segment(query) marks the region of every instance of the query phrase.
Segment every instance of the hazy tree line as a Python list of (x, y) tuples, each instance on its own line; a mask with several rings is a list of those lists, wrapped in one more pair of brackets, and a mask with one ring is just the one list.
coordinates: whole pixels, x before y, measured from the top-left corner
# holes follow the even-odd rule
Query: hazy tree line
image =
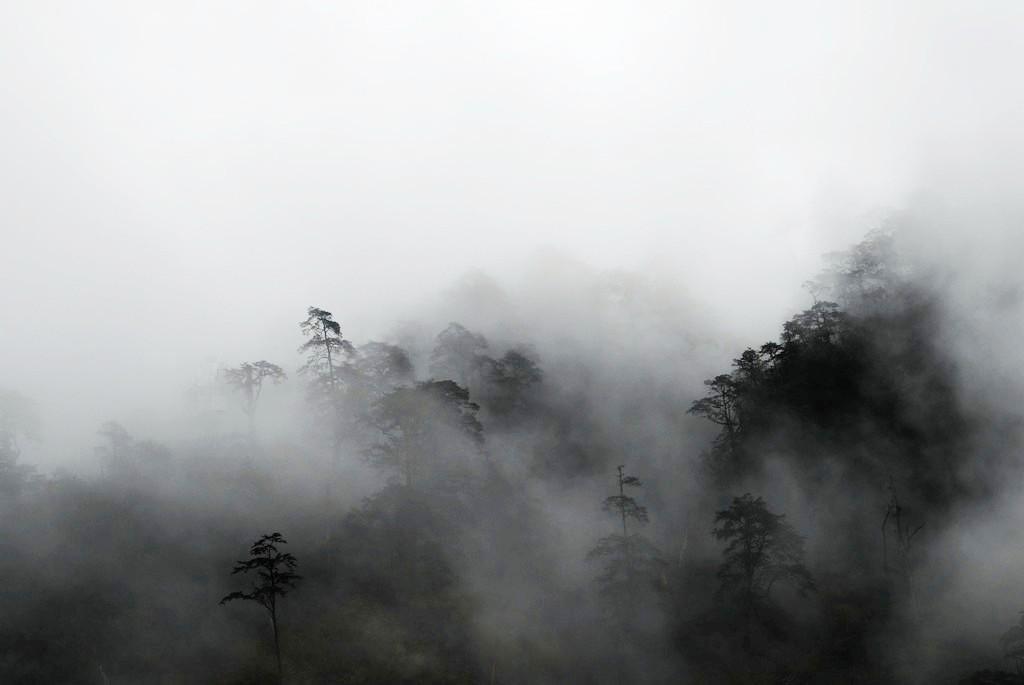
[[(922, 551), (963, 504), (987, 498), (990, 486), (967, 462), (978, 423), (958, 397), (953, 362), (935, 342), (941, 303), (923, 278), (908, 269), (882, 232), (843, 254), (810, 285), (812, 305), (783, 324), (779, 339), (744, 350), (685, 405), (661, 408), (694, 431), (712, 427), (706, 450), (666, 465), (629, 451), (578, 405), (529, 344), (492, 345), (485, 336), (454, 322), (435, 336), (425, 366), (396, 342), (352, 343), (331, 311), (310, 306), (296, 333), (303, 364), (290, 374), (288, 359), (241, 361), (221, 374), (246, 420), (247, 433), (161, 444), (133, 434), (114, 419), (98, 427), (94, 448), (102, 468), (98, 479), (63, 472), (45, 478), (21, 463), (22, 445), (40, 431), (31, 400), (11, 391), (0, 393), (0, 681), (17, 683), (476, 683), (654, 682), (797, 683), (996, 682), (1018, 677), (997, 669), (1021, 661), (1019, 626), (1003, 636), (1009, 661), (1000, 665), (998, 639), (989, 651), (966, 648), (927, 664), (914, 637), (930, 612), (915, 579), (928, 568)], [(261, 429), (266, 394), (287, 381), (304, 387), (301, 440), (283, 441)], [(375, 490), (351, 495), (356, 468), (377, 473)], [(567, 510), (583, 519), (569, 528), (554, 521)], [(791, 518), (786, 506), (798, 502), (803, 519)]]

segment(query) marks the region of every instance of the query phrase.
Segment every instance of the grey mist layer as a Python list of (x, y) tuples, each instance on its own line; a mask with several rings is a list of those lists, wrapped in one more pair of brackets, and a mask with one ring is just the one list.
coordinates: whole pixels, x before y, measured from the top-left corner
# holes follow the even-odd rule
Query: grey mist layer
[(0, 681), (15, 683), (1013, 683), (1024, 677), (1022, 447), (1024, 89), (1021, 3), (417, 2), (111, 2), (0, 3), (0, 573)]

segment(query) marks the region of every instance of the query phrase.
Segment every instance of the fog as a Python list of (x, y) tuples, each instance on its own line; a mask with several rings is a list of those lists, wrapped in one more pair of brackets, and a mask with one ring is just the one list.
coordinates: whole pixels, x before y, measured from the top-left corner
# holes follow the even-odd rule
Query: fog
[[(500, 502), (468, 532), (434, 527), (456, 589), (470, 598), (432, 623), (466, 630), (454, 649), (398, 658), (390, 649), (399, 620), (379, 609), (332, 615), (328, 628), (408, 664), (402, 682), (598, 682), (606, 662), (586, 650), (602, 610), (585, 557), (610, 523), (598, 513), (620, 463), (642, 481), (650, 535), (673, 566), (661, 574), (666, 596), (635, 620), (636, 640), (614, 659), (617, 682), (726, 682), (711, 653), (764, 654), (810, 682), (855, 682), (853, 671), (795, 663), (809, 636), (856, 603), (889, 607), (868, 628), (860, 682), (927, 682), (1024, 665), (1004, 659), (999, 640), (1024, 606), (1019, 576), (1021, 378), (1024, 137), (1023, 6), (1017, 2), (789, 3), (675, 2), (0, 3), (0, 389), (39, 426), (15, 431), (19, 464), (33, 466), (51, 489), (25, 495), (26, 528), (8, 530), (13, 546), (40, 565), (47, 552), (30, 539), (59, 506), (65, 476), (100, 499), (141, 491), (160, 530), (210, 527), (194, 562), (215, 581), (168, 580), (183, 587), (225, 589), (231, 567), (211, 570), (266, 531), (282, 529), (301, 565), (315, 566), (288, 619), (300, 624), (318, 592), (356, 595), (361, 571), (333, 564), (335, 549), (360, 536), (359, 503), (381, 491), (400, 533), (420, 499), (404, 500), (385, 486), (395, 475), (366, 457), (377, 441), (365, 420), (381, 408), (348, 388), (327, 422), (299, 348), (309, 306), (327, 309), (356, 348), (379, 340), (402, 347), (413, 369), (369, 393), (451, 379), (480, 405), (484, 452), (501, 477), (483, 489)], [(742, 644), (709, 605), (721, 546), (710, 534), (717, 512), (749, 490), (803, 534), (819, 600), (776, 620), (773, 647), (747, 623)], [(818, 366), (791, 370), (768, 401), (745, 385), (747, 406), (769, 406), (710, 476), (726, 442), (708, 411), (687, 413), (744, 350), (778, 339), (785, 323), (817, 302), (833, 301), (857, 324), (835, 395), (817, 395)], [(259, 622), (239, 636), (214, 599), (205, 650), (228, 648), (230, 664), (262, 664), (247, 681), (185, 650), (176, 665), (139, 666), (147, 649), (131, 642), (132, 658), (94, 646), (99, 675), (24, 669), (11, 682), (264, 682)], [(508, 399), (483, 371), (458, 373), (437, 363), (438, 335), (453, 321), (488, 341), (469, 357), (499, 365), (506, 352), (522, 350), (544, 375), (530, 397)], [(853, 560), (876, 550), (891, 485), (909, 514), (928, 520), (906, 569), (907, 600)], [(117, 481), (97, 430), (108, 420), (168, 449), (176, 466), (147, 486)], [(843, 286), (850, 272), (839, 257), (879, 231), (892, 239), (871, 263), (884, 266), (885, 305)], [(224, 371), (261, 358), (280, 366), (289, 379), (264, 389), (251, 433)], [(312, 641), (284, 657), (291, 682), (398, 682), (322, 661)], [(25, 589), (21, 616), (62, 615), (59, 576), (45, 589)], [(422, 437), (455, 454), (472, 452), (457, 432)], [(25, 661), (18, 640), (0, 633), (0, 665)], [(822, 398), (859, 407), (824, 419), (812, 405)], [(727, 682), (772, 682), (754, 664)], [(216, 485), (250, 494), (218, 502)], [(542, 615), (551, 645), (531, 633)], [(698, 648), (695, 633), (727, 636)]]

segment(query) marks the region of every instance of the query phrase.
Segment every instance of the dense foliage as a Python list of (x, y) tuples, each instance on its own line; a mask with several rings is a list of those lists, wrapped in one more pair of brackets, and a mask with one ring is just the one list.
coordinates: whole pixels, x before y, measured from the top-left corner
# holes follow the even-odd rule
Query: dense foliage
[[(953, 361), (936, 342), (942, 304), (923, 278), (901, 263), (887, 234), (873, 234), (812, 283), (813, 303), (784, 324), (779, 339), (743, 350), (729, 368), (688, 393), (693, 404), (673, 404), (662, 397), (591, 396), (585, 361), (548, 367), (534, 348), (511, 340), (500, 344), (452, 322), (421, 356), (391, 341), (352, 345), (330, 312), (311, 306), (301, 326), (305, 396), (300, 437), (280, 438), (255, 428), (256, 406), (286, 372), (272, 362), (244, 363), (223, 373), (252, 423), (248, 434), (225, 432), (164, 444), (137, 437), (115, 420), (100, 426), (94, 447), (103, 471), (97, 479), (62, 473), (43, 478), (21, 464), (21, 445), (38, 431), (31, 402), (12, 392), (0, 394), (0, 664), (0, 681), (15, 683), (274, 683), (279, 670), (265, 615), (239, 602), (220, 608), (217, 599), (256, 599), (283, 625), (279, 652), (286, 683), (481, 683), (642, 682), (768, 683), (1001, 682), (999, 642), (922, 659), (918, 636), (929, 610), (918, 583), (927, 561), (918, 551), (949, 524), (959, 507), (990, 494), (968, 457), (978, 422), (958, 395)], [(629, 429), (640, 414), (665, 414), (682, 434), (704, 430), (686, 411), (714, 427), (703, 456), (675, 449), (676, 459), (649, 459), (644, 451), (661, 437)], [(295, 556), (278, 551), (280, 535), (260, 538), (237, 568), (271, 574), (249, 591), (233, 591), (229, 570), (241, 546), (264, 530), (287, 530)], [(626, 460), (646, 481), (644, 505), (636, 498), (641, 480), (614, 466)], [(1019, 626), (1005, 635), (1007, 654), (1019, 661)], [(302, 560), (303, 580), (281, 605), (275, 601), (296, 583), (295, 560)], [(616, 406), (623, 420), (610, 424), (603, 405)]]

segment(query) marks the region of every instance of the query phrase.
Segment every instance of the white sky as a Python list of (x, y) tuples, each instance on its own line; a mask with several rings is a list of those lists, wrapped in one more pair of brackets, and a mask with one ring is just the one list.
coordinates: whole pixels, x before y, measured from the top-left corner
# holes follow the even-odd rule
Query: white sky
[(540, 247), (554, 247), (598, 266), (666, 270), (682, 275), (693, 297), (731, 315), (737, 332), (764, 339), (801, 301), (800, 283), (816, 271), (821, 253), (850, 243), (931, 183), (945, 182), (1021, 150), (1024, 3), (1018, 2), (424, 2), (8, 2), (0, 2), (0, 383), (41, 399), (71, 393), (63, 402), (103, 406), (92, 392), (100, 382), (115, 385), (105, 397), (145, 391), (147, 376), (194, 368), (204, 356), (257, 357), (298, 344), (296, 323), (309, 303), (332, 309), (357, 342), (373, 336), (401, 312), (471, 268), (514, 277)]

